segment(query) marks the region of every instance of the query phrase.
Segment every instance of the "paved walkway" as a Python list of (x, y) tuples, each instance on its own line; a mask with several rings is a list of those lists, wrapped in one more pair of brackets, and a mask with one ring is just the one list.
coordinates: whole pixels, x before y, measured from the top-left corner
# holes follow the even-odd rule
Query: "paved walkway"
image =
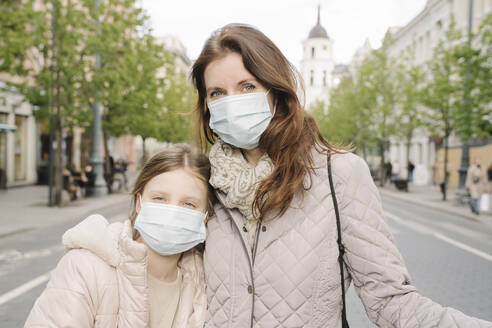
[(396, 198), (418, 204), (453, 214), (457, 214), (464, 218), (484, 223), (488, 225), (492, 225), (492, 211), (482, 212), (478, 215), (472, 213), (469, 206), (459, 205), (456, 201), (456, 190), (451, 189), (447, 191), (447, 200), (443, 202), (439, 187), (440, 186), (417, 186), (409, 185), (409, 192), (398, 191), (393, 184), (388, 184), (379, 190), (382, 195)]
[(104, 208), (119, 204), (127, 204), (130, 199), (128, 192), (122, 193), (117, 193), (97, 198), (93, 197), (81, 198), (69, 202), (65, 207), (48, 207), (48, 186), (29, 185), (31, 186), (13, 187), (7, 190), (0, 190), (0, 238), (6, 236), (57, 223), (62, 222), (68, 218), (83, 218)]

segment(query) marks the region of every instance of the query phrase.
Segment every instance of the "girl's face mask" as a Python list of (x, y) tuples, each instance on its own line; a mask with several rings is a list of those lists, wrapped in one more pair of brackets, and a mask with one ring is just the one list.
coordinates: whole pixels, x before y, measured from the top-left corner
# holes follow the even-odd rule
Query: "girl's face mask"
[(140, 209), (135, 222), (134, 227), (140, 234), (145, 243), (158, 254), (166, 256), (182, 253), (205, 241), (206, 235), (205, 219), (207, 214), (202, 212), (185, 208), (179, 206), (149, 202), (142, 202), (142, 198), (140, 194)]

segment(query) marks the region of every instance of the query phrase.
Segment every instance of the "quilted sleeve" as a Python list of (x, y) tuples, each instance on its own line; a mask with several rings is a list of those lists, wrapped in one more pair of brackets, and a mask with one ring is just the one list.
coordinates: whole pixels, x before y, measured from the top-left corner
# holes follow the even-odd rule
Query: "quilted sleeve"
[(91, 291), (96, 284), (97, 279), (95, 270), (90, 270), (94, 263), (88, 256), (88, 251), (80, 250), (71, 250), (62, 257), (62, 258), (53, 272), (46, 288), (36, 301), (28, 317), (24, 327), (93, 327), (97, 305), (94, 302), (94, 298)]
[(443, 307), (429, 299), (420, 295), (416, 288), (411, 284), (409, 275), (402, 257), (395, 244), (394, 239), (384, 218), (380, 196), (370, 174), (366, 163), (358, 157), (350, 154), (346, 158), (352, 165), (343, 164), (345, 168), (339, 170), (346, 171), (350, 167), (350, 173), (345, 178), (340, 205), (343, 234), (342, 236), (346, 251), (344, 260), (351, 276), (358, 295), (363, 303), (370, 320), (380, 327), (396, 327), (407, 328), (411, 327), (472, 328), (492, 328), (492, 323), (469, 317), (454, 309)]

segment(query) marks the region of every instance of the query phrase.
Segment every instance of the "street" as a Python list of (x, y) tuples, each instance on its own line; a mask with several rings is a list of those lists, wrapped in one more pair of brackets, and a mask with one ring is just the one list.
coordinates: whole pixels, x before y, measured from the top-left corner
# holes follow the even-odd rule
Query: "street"
[[(492, 285), (490, 281), (492, 277), (492, 224), (485, 224), (400, 200), (387, 196), (383, 196), (383, 204), (388, 217), (388, 221), (396, 239), (399, 248), (406, 262), (414, 284), (422, 294), (445, 306), (453, 307), (462, 311), (466, 314), (488, 320), (492, 320)], [(45, 287), (49, 271), (52, 270), (63, 253), (63, 248), (60, 243), (63, 232), (74, 225), (78, 220), (68, 220), (46, 227), (11, 235), (0, 239), (0, 320), (2, 328), (18, 327), (22, 326), (35, 300)], [(375, 327), (367, 319), (362, 305), (351, 286), (348, 296), (347, 304), (349, 325), (356, 328)], [(100, 212), (112, 221), (120, 220), (125, 217), (128, 210), (120, 205), (113, 205)]]

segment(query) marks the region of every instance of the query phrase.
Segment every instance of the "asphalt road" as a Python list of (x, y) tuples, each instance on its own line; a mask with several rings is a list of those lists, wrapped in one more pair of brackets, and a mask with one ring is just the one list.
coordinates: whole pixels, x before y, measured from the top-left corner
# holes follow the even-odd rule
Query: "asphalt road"
[[(412, 278), (412, 282), (422, 294), (445, 306), (449, 306), (460, 310), (469, 315), (492, 321), (492, 227), (456, 216), (386, 197), (383, 202), (389, 223)], [(68, 220), (62, 224), (25, 232), (0, 239), (0, 324), (1, 328), (22, 327), (25, 320), (35, 300), (45, 287), (49, 272), (53, 269), (63, 253), (63, 248), (60, 243), (62, 233), (77, 223), (77, 220)], [(354, 328), (374, 327), (366, 317), (364, 309), (351, 286), (347, 302), (349, 324)], [(124, 218), (129, 209), (113, 205), (100, 213), (113, 221)]]
[[(402, 254), (412, 279), (412, 284), (417, 287), (421, 294), (444, 306), (452, 307), (459, 310), (468, 315), (480, 318), (492, 322), (492, 227), (470, 220), (392, 198), (386, 197), (383, 201), (383, 207), (387, 213), (388, 221), (395, 237), (399, 249)], [(349, 292), (347, 303), (348, 319), (350, 326), (356, 328), (375, 327), (367, 318), (363, 307), (352, 286)]]

